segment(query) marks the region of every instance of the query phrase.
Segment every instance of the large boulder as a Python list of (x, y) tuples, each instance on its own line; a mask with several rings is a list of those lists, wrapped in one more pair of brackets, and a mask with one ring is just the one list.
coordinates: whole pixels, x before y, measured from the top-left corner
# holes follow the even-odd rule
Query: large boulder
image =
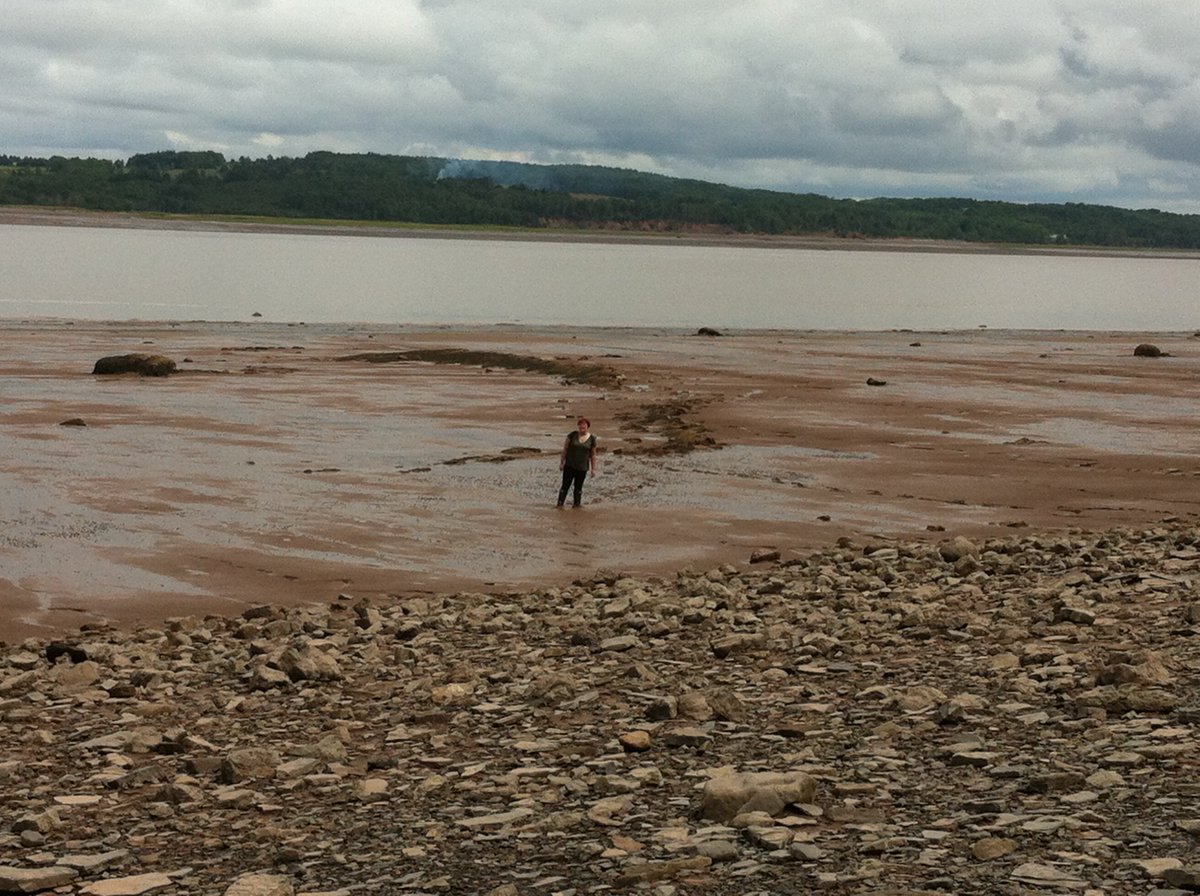
[(713, 778), (705, 785), (701, 798), (701, 811), (704, 818), (724, 823), (745, 812), (762, 811), (774, 816), (780, 816), (788, 805), (812, 803), (816, 788), (816, 780), (804, 772), (786, 773), (765, 772), (757, 773), (724, 772)]
[(166, 356), (132, 353), (121, 355), (107, 356), (100, 359), (94, 364), (93, 375), (114, 375), (134, 373), (144, 376), (164, 377), (177, 371), (175, 362)]
[(940, 543), (937, 549), (942, 559), (949, 563), (954, 563), (965, 557), (978, 557), (980, 553), (979, 548), (970, 540), (962, 536), (958, 536), (952, 539)]
[(298, 646), (290, 646), (284, 650), (276, 660), (276, 666), (287, 675), (291, 681), (334, 681), (344, 678), (342, 669), (333, 655), (311, 645), (306, 644)]
[(1143, 343), (1136, 346), (1134, 350), (1134, 355), (1138, 357), (1148, 357), (1155, 358), (1162, 357), (1165, 355), (1158, 346), (1148, 343)]

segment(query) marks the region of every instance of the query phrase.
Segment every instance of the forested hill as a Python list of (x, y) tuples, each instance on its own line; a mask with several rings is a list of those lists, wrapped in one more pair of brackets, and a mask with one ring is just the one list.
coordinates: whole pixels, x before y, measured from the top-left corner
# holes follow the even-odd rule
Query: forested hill
[(136, 155), (124, 161), (54, 157), (47, 159), (0, 156), (0, 205), (63, 206), (90, 210), (398, 222), (417, 224), (538, 228), (908, 238), (1043, 245), (1200, 249), (1200, 216), (1082, 204), (1022, 204), (954, 198), (853, 200), (734, 187), (616, 168), (467, 161), (425, 157), (313, 152), (302, 158), (226, 159), (221, 153), (165, 151)]

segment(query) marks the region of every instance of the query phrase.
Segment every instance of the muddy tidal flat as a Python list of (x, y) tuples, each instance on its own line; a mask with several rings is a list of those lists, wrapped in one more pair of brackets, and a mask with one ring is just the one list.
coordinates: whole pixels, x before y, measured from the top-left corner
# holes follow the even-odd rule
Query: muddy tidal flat
[[(1200, 438), (1195, 427), (1200, 341), (1195, 334), (988, 331), (924, 332), (734, 332), (702, 337), (691, 331), (499, 327), (461, 328), (241, 323), (9, 322), (3, 324), (0, 508), (0, 638), (69, 630), (91, 621), (148, 622), (197, 613), (237, 614), (250, 605), (320, 603), (344, 594), (377, 598), (468, 589), (489, 592), (570, 581), (602, 569), (648, 575), (746, 561), (754, 550), (773, 548), (788, 558), (848, 536), (943, 538), (1194, 521), (1200, 508)], [(576, 415), (590, 416), (602, 447), (599, 475), (587, 483), (582, 510), (555, 511), (558, 450)], [(180, 372), (165, 378), (92, 375), (97, 358), (131, 351), (166, 355)], [(1134, 357), (1134, 346), (1148, 340), (1169, 357)]]

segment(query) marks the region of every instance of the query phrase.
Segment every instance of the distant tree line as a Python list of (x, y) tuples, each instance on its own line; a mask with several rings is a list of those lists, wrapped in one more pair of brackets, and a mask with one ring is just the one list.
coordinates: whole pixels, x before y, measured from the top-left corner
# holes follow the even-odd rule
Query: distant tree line
[(348, 220), (444, 225), (560, 228), (928, 239), (1019, 244), (1200, 249), (1200, 216), (1082, 204), (1022, 204), (954, 198), (853, 200), (743, 188), (601, 166), (539, 165), (370, 154), (311, 153), (301, 158), (227, 159), (217, 151), (164, 151), (135, 155), (124, 161), (59, 157), (29, 158), (0, 155), (0, 204), (67, 207), (103, 211)]

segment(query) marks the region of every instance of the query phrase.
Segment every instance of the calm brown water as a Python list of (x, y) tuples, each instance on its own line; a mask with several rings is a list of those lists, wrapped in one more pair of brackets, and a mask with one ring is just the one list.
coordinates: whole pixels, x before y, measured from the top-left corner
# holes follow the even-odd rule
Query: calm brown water
[(1139, 331), (1186, 330), (1200, 327), (1200, 259), (1019, 256), (574, 243), (164, 231), (10, 225), (0, 228), (0, 318), (74, 318), (96, 320), (244, 320), (256, 312), (274, 321), (413, 323), (497, 323), (807, 329), (973, 328), (1074, 329)]

